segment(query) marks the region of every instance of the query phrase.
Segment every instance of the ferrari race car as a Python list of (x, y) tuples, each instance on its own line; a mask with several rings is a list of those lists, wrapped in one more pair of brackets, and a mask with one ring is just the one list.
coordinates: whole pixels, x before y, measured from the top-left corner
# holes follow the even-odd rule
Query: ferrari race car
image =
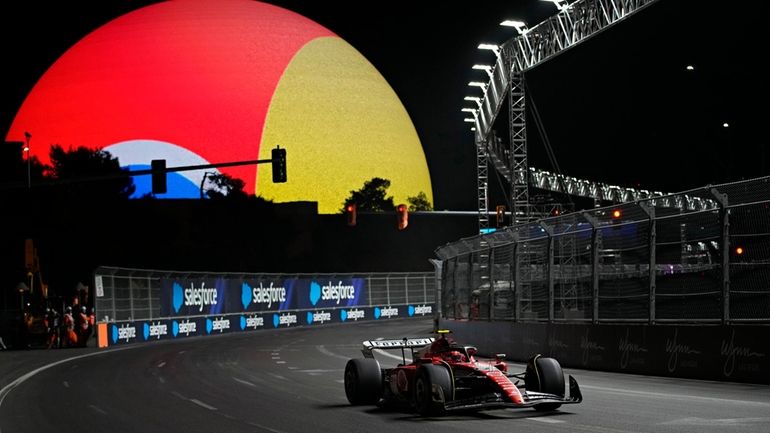
[[(376, 404), (380, 405), (397, 404), (409, 405), (422, 415), (440, 415), (452, 410), (480, 410), (504, 408), (524, 408), (531, 407), (539, 411), (552, 411), (564, 404), (573, 404), (582, 402), (582, 395), (576, 380), (569, 375), (569, 396), (565, 396), (564, 374), (560, 365), (555, 359), (536, 355), (530, 358), (524, 372), (510, 375), (503, 354), (495, 355), (495, 359), (481, 360), (476, 358), (477, 349), (472, 346), (461, 346), (448, 336), (448, 331), (439, 331), (438, 338), (405, 338), (401, 340), (379, 340), (363, 341), (363, 358), (350, 359), (347, 363), (344, 375), (344, 383), (347, 400), (354, 405)], [(372, 353), (376, 350), (395, 350), (401, 349), (401, 362), (395, 368), (382, 368)], [(411, 352), (411, 362), (407, 362), (407, 351)]]

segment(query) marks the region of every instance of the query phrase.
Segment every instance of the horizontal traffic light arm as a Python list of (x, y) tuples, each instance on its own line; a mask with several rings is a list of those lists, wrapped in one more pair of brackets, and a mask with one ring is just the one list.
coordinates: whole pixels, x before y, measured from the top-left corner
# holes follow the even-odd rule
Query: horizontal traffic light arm
[[(175, 172), (197, 170), (213, 168), (229, 167), (247, 165), (251, 165), (265, 163), (272, 163), (273, 159), (263, 159), (259, 160), (252, 160), (233, 162), (217, 163), (213, 164), (195, 165), (171, 167), (167, 167), (163, 172), (167, 173), (171, 172)], [(128, 171), (125, 173), (130, 176), (149, 175), (156, 171), (149, 169), (144, 170)], [(120, 175), (111, 177), (121, 177)]]
[[(34, 183), (35, 185), (44, 186), (68, 184), (106, 180), (145, 175), (151, 175), (157, 171), (151, 169), (147, 169), (131, 171), (123, 169), (122, 173), (117, 173), (106, 175), (81, 177), (75, 178), (46, 180)], [(226, 162), (210, 164), (167, 167), (162, 171), (158, 171), (164, 173), (186, 171), (225, 167), (272, 163), (273, 159), (259, 159), (257, 160), (250, 160), (231, 162)], [(26, 182), (11, 182), (0, 185), (0, 190), (6, 189), (10, 189), (21, 186), (26, 187)]]

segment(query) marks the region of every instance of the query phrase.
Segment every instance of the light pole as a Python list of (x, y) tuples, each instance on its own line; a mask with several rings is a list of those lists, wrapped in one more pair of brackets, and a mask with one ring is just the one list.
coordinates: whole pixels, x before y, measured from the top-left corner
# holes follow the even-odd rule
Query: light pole
[(31, 138), (31, 134), (25, 131), (26, 144), (23, 150), (25, 154), (27, 162), (27, 169), (28, 167), (27, 173), (28, 189), (32, 188), (31, 187), (31, 170), (30, 145), (29, 143)]

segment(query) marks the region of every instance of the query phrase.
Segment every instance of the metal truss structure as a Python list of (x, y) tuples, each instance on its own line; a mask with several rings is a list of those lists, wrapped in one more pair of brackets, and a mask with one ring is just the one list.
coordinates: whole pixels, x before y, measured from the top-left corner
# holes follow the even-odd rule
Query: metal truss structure
[[(534, 27), (522, 31), (520, 35), (507, 41), (499, 48), (495, 67), (490, 73), (490, 81), (484, 90), (484, 95), (475, 111), (475, 140), (477, 148), (477, 162), (479, 178), (479, 230), (488, 228), (487, 206), (488, 202), (486, 184), (487, 175), (486, 162), (491, 162), (510, 182), (512, 223), (528, 222), (532, 217), (529, 190), (530, 185), (540, 187), (536, 179), (530, 179), (531, 170), (527, 159), (524, 72), (550, 59), (653, 3), (658, 0), (580, 0), (562, 5), (558, 13)], [(493, 133), (493, 126), (507, 98), (509, 102), (509, 147), (497, 142)], [(599, 199), (606, 199), (602, 188), (581, 190), (561, 185), (562, 192), (581, 191), (582, 195)], [(624, 188), (622, 193), (610, 194), (610, 200), (627, 196), (644, 196), (645, 192)], [(587, 181), (575, 181), (575, 185), (594, 184)], [(619, 187), (608, 187), (614, 193), (618, 191)], [(542, 174), (541, 179), (550, 177)]]

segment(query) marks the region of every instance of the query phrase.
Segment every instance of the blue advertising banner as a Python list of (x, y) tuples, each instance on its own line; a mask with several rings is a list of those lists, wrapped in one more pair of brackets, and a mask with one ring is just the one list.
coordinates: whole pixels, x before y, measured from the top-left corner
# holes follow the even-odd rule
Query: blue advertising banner
[[(219, 314), (206, 316), (178, 318), (144, 321), (109, 323), (107, 327), (109, 346), (184, 338), (189, 337), (215, 335), (236, 332), (284, 328), (300, 326), (319, 326), (332, 323), (347, 323), (360, 321), (381, 320), (403, 317), (416, 317), (433, 315), (434, 304), (411, 304), (405, 305), (367, 307), (354, 306), (339, 308), (325, 308), (268, 312), (270, 313), (248, 312), (237, 314)], [(311, 280), (304, 280), (305, 286), (310, 287)]]
[(240, 296), (228, 298), (235, 302), (228, 303), (228, 312), (242, 312), (265, 311), (288, 310), (295, 309), (293, 291), (293, 279), (261, 279), (259, 280), (245, 280), (240, 283)]
[(161, 305), (161, 316), (180, 316), (213, 315), (227, 313), (226, 309), (228, 286), (228, 280), (221, 278), (216, 279), (167, 279), (161, 280), (161, 291), (160, 295)]
[(248, 280), (220, 278), (216, 279), (169, 279), (161, 280), (160, 315), (166, 317), (181, 317), (296, 310), (301, 309), (318, 309), (363, 306), (367, 305), (366, 280), (362, 278), (320, 279), (295, 278), (281, 279), (262, 279)]
[(345, 307), (363, 306), (368, 304), (365, 288), (366, 280), (362, 278), (344, 278), (340, 279), (295, 279), (295, 288), (297, 295), (297, 308), (302, 309), (336, 308)]

